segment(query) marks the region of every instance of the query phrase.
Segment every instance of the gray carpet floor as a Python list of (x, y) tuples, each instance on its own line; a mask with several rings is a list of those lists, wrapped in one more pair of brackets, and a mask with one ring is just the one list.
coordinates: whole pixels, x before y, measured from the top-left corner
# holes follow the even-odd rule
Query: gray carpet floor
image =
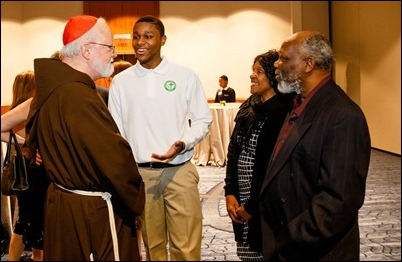
[[(372, 150), (368, 178), (367, 178), (365, 202), (360, 210), (359, 215), (361, 242), (361, 248), (360, 261), (401, 261), (401, 156), (387, 153), (377, 150)], [(229, 217), (227, 215), (223, 190), (223, 180), (225, 176), (225, 168), (213, 167), (209, 166), (203, 167), (198, 166), (197, 168), (200, 174), (200, 191), (202, 195), (204, 219), (203, 224), (204, 234), (202, 252), (202, 260), (207, 261), (217, 260), (218, 261), (238, 261), (236, 254), (236, 247)]]
[[(372, 150), (369, 172), (366, 188), (366, 195), (364, 204), (359, 213), (361, 244), (361, 250), (360, 261), (401, 261), (401, 157), (398, 155), (390, 154), (377, 150)], [(236, 246), (232, 229), (231, 223), (226, 211), (225, 200), (223, 193), (223, 189), (225, 173), (225, 167), (201, 166), (197, 166), (200, 176), (199, 188), (201, 197), (203, 212), (203, 224), (202, 257), (202, 261), (239, 261), (236, 252)], [(1, 261), (7, 261), (7, 254), (1, 258)], [(29, 251), (24, 253), (29, 255)], [(142, 255), (145, 257), (144, 250)]]

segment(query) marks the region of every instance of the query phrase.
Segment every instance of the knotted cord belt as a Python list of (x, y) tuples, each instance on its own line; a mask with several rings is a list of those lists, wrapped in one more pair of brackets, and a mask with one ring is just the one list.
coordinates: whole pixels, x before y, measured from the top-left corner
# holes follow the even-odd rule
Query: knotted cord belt
[[(111, 200), (109, 199), (112, 197), (110, 193), (106, 192), (95, 192), (91, 191), (75, 190), (67, 189), (55, 183), (55, 185), (56, 185), (62, 189), (69, 192), (81, 195), (90, 196), (100, 196), (106, 201), (108, 209), (109, 219), (111, 232), (113, 243), (113, 247), (114, 251), (115, 261), (120, 261), (119, 257), (119, 253), (118, 242), (115, 223), (114, 214)], [(93, 261), (93, 255), (91, 252), (90, 257), (91, 261)]]

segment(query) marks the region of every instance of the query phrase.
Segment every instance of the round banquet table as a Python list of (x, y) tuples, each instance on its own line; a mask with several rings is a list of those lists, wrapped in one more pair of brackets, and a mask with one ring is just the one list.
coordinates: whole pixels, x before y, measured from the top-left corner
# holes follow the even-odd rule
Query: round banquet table
[(235, 124), (234, 120), (241, 104), (242, 103), (227, 103), (224, 105), (217, 103), (209, 103), (209, 107), (212, 115), (212, 121), (209, 132), (205, 138), (195, 146), (192, 161), (194, 164), (203, 166), (210, 165), (222, 167), (226, 165), (227, 157), (227, 152), (231, 134), (232, 134)]

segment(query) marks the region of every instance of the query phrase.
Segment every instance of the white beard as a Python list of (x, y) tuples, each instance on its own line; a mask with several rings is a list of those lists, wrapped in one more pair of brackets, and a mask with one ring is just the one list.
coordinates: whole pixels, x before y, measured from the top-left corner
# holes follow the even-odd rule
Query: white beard
[(100, 73), (102, 77), (108, 77), (112, 75), (114, 71), (114, 67), (113, 64), (111, 64), (107, 67), (103, 69), (105, 70), (101, 70), (103, 71), (98, 73)]
[(285, 94), (295, 92), (298, 94), (302, 93), (301, 92), (301, 87), (300, 85), (301, 81), (299, 80), (297, 80), (293, 82), (289, 82), (282, 80), (278, 83), (278, 89), (281, 93)]
[(286, 78), (281, 74), (279, 75), (281, 80), (278, 83), (278, 91), (279, 91), (284, 94), (295, 92), (295, 93), (300, 94), (302, 90), (301, 89), (301, 81), (302, 83), (301, 77), (293, 74), (290, 75)]
[(92, 64), (94, 68), (100, 76), (101, 77), (108, 77), (112, 75), (114, 71), (114, 67), (112, 63), (106, 63), (102, 62), (99, 58), (96, 58), (93, 62), (93, 64)]

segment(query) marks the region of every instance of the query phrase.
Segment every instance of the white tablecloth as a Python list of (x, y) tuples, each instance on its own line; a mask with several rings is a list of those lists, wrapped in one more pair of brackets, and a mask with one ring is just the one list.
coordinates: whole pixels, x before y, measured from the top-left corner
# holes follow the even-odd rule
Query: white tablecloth
[(233, 131), (235, 123), (234, 120), (241, 104), (242, 103), (226, 103), (226, 105), (222, 105), (218, 103), (209, 103), (209, 107), (211, 112), (213, 121), (211, 125), (209, 134), (194, 148), (194, 155), (192, 160), (194, 164), (206, 166), (208, 164), (222, 167), (226, 165), (227, 157), (227, 151), (230, 140), (230, 137)]

